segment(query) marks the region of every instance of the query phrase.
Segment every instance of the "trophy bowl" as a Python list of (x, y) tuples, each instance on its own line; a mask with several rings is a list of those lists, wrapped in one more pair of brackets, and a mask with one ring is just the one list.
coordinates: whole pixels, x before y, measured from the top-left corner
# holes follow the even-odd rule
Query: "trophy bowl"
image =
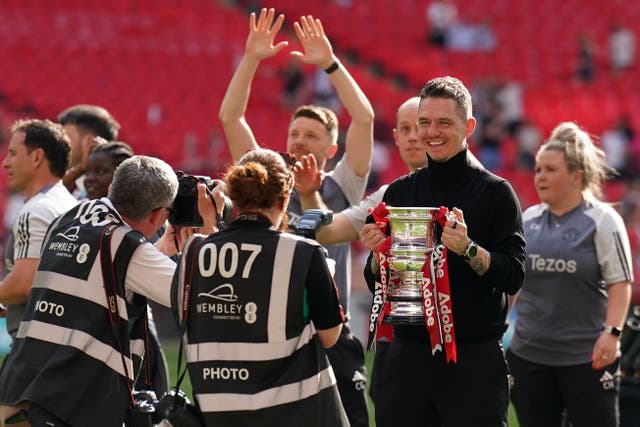
[(389, 214), (387, 218), (389, 222), (392, 242), (390, 252), (388, 291), (386, 297), (390, 307), (390, 312), (384, 318), (384, 323), (403, 325), (424, 324), (424, 316), (422, 302), (422, 292), (423, 270), (424, 265), (429, 259), (435, 245), (435, 215), (439, 208), (425, 207), (387, 207)]

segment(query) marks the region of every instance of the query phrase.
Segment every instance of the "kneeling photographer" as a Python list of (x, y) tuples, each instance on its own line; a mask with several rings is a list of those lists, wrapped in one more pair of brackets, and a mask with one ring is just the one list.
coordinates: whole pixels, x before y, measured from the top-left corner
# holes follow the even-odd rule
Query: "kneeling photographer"
[(132, 385), (136, 374), (135, 367), (145, 355), (147, 297), (165, 306), (170, 306), (170, 287), (176, 264), (169, 258), (180, 250), (189, 236), (195, 232), (209, 233), (215, 231), (215, 211), (205, 184), (197, 184), (198, 210), (204, 221), (201, 228), (167, 226), (164, 234), (154, 245), (148, 241), (166, 222), (178, 192), (178, 176), (163, 160), (145, 156), (134, 156), (120, 164), (115, 173), (108, 197), (85, 201), (55, 220), (48, 230), (26, 310), (14, 346), (0, 373), (0, 402), (5, 405), (1, 418), (7, 424), (25, 421), (32, 425), (120, 427), (133, 403)]

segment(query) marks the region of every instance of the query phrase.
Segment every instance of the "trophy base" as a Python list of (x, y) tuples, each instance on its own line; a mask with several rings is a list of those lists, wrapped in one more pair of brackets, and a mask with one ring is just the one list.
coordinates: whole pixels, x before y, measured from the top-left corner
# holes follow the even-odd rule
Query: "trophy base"
[(407, 316), (389, 315), (384, 318), (382, 323), (386, 324), (397, 325), (419, 325), (424, 324), (424, 316)]
[(424, 315), (421, 301), (417, 298), (410, 300), (396, 298), (394, 297), (389, 299), (390, 310), (387, 316), (386, 315), (382, 322), (395, 325), (409, 325), (424, 324)]

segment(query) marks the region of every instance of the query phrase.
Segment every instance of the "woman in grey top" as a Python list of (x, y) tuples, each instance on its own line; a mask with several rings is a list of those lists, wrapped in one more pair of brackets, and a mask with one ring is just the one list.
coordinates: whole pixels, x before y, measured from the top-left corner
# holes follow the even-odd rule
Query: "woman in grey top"
[(618, 426), (618, 383), (616, 377), (618, 367), (619, 343), (618, 339), (630, 301), (632, 274), (629, 241), (622, 218), (611, 206), (599, 200), (602, 182), (610, 171), (604, 162), (604, 152), (594, 145), (588, 134), (574, 123), (566, 122), (558, 125), (537, 153), (534, 183), (541, 203), (526, 210), (523, 214), (527, 252), (525, 281), (516, 301), (518, 316), (507, 356), (514, 379), (512, 398), (521, 426), (561, 426), (564, 411), (573, 427), (594, 426)]

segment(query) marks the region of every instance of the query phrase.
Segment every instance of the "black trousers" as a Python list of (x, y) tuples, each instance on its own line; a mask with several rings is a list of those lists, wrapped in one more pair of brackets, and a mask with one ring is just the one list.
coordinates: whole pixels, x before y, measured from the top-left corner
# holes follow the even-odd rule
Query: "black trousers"
[(555, 426), (562, 426), (563, 414), (566, 409), (566, 417), (573, 427), (617, 427), (619, 423), (618, 399), (619, 389), (618, 362), (599, 370), (593, 370), (591, 363), (569, 366), (551, 366), (534, 363), (517, 356), (508, 350), (507, 358), (514, 381), (511, 392), (511, 398), (517, 414), (520, 427)]
[(348, 323), (344, 323), (338, 342), (326, 352), (335, 374), (342, 403), (350, 423), (352, 427), (369, 427), (369, 422), (366, 391), (367, 375), (364, 358), (364, 349), (361, 343), (351, 332)]
[(437, 426), (454, 427), (485, 427), (507, 426), (507, 413), (509, 401), (508, 372), (501, 341), (497, 339), (478, 343), (457, 344), (457, 363), (448, 363), (441, 352), (433, 356), (427, 342), (404, 341), (396, 337), (392, 343), (378, 344), (372, 378), (371, 393), (376, 408), (376, 427), (433, 427)]

